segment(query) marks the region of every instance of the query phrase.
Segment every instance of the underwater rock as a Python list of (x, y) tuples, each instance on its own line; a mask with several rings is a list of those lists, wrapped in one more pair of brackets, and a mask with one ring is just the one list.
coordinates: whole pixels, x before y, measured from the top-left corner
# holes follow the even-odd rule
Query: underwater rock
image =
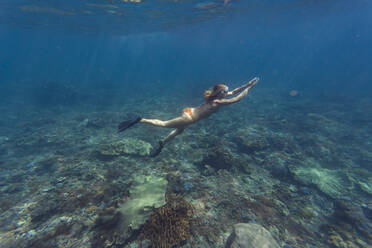
[(369, 181), (369, 182), (364, 182), (362, 181), (358, 181), (358, 184), (360, 188), (363, 192), (368, 193), (370, 195), (372, 195), (372, 184), (370, 183), (368, 183), (371, 182), (372, 178), (370, 177)]
[(45, 234), (47, 239), (51, 238), (49, 237), (54, 237), (56, 236), (69, 234), (72, 226), (73, 222), (72, 218), (67, 216), (62, 216), (55, 219), (49, 223), (48, 224), (46, 228), (43, 233)]
[[(365, 149), (361, 149), (357, 152), (359, 153), (358, 163), (360, 167), (369, 168), (372, 163), (372, 153), (371, 151), (363, 150)], [(370, 141), (369, 143), (371, 146), (372, 142), (372, 141)]]
[(342, 201), (336, 201), (335, 206), (335, 210), (334, 217), (336, 221), (342, 221), (350, 224), (353, 226), (366, 236), (372, 238), (372, 210), (366, 206), (361, 206), (352, 202)]
[(315, 215), (315, 214), (314, 210), (309, 207), (301, 207), (298, 209), (298, 213), (302, 218), (307, 219), (312, 219)]
[(256, 248), (260, 247), (271, 248), (281, 248), (271, 235), (270, 232), (263, 227), (257, 224), (251, 223), (239, 223), (234, 225), (232, 234), (228, 238), (225, 248)]
[(311, 193), (311, 191), (309, 187), (302, 187), (299, 189), (299, 193), (303, 194), (304, 195), (310, 195)]
[(32, 207), (29, 207), (29, 210), (31, 219), (31, 223), (35, 225), (36, 226), (41, 223), (45, 221), (56, 214), (62, 212), (63, 208), (63, 206), (59, 200), (57, 199), (53, 199), (53, 195), (51, 195), (47, 198), (46, 196), (43, 200), (43, 201), (36, 205)]
[(260, 151), (265, 150), (268, 146), (265, 139), (261, 138), (262, 137), (257, 137), (253, 139), (249, 139), (249, 137), (237, 137), (234, 139), (238, 147), (239, 151), (245, 153), (249, 154)]
[(25, 246), (19, 246), (15, 245), (17, 242), (10, 246), (5, 247), (62, 247), (58, 244), (60, 240), (65, 240), (63, 247), (70, 247), (68, 244), (72, 226), (73, 226), (74, 222), (73, 218), (68, 216), (62, 216), (52, 219), (45, 223), (38, 225), (33, 229), (27, 229), (18, 236), (20, 239), (18, 240), (25, 240), (28, 244)]
[(107, 208), (99, 214), (98, 218), (95, 220), (95, 224), (94, 224), (96, 228), (101, 229), (109, 230), (114, 228), (118, 225), (119, 221), (120, 223), (121, 213), (116, 211), (115, 210), (114, 208)]
[(9, 138), (5, 136), (0, 136), (0, 145), (2, 145), (8, 141), (9, 141)]
[(282, 179), (288, 177), (290, 174), (288, 167), (287, 168), (286, 164), (276, 164), (276, 166), (272, 166), (270, 169), (271, 174), (276, 177)]
[[(359, 237), (358, 236), (360, 235), (354, 235), (356, 234), (354, 230), (350, 229), (350, 226), (344, 223), (339, 223), (336, 225), (326, 225), (322, 227), (322, 229), (327, 235), (325, 242), (329, 245), (326, 247), (339, 248), (365, 248), (370, 247), (370, 241), (369, 244)], [(367, 239), (371, 240), (371, 237), (367, 238)]]
[(105, 125), (104, 120), (99, 118), (94, 118), (92, 119), (85, 119), (81, 122), (78, 124), (78, 128), (91, 128), (96, 129), (103, 128)]
[[(5, 198), (0, 198), (0, 212), (4, 212), (11, 208), (14, 204), (14, 202), (10, 199), (7, 198), (3, 199)], [(0, 218), (0, 222), (1, 224), (1, 220), (3, 216), (1, 216)], [(1, 232), (1, 228), (0, 226), (0, 230)]]
[(208, 152), (203, 158), (202, 162), (201, 160), (201, 165), (203, 166), (208, 165), (218, 170), (221, 169), (225, 169), (227, 170), (236, 165), (237, 163), (236, 159), (232, 156), (230, 152), (223, 148), (218, 146), (211, 149)]
[(141, 240), (143, 241), (138, 242), (140, 241), (135, 241), (131, 243), (127, 246), (124, 247), (127, 248), (152, 248), (151, 246), (151, 242), (148, 240)]
[(189, 191), (193, 189), (194, 187), (194, 185), (190, 182), (186, 181), (188, 182), (184, 182), (183, 186), (184, 190)]
[(269, 146), (267, 139), (260, 133), (264, 131), (260, 131), (252, 128), (248, 129), (243, 129), (239, 130), (236, 134), (236, 136), (232, 137), (232, 140), (237, 146), (238, 151), (244, 153), (251, 154), (257, 152), (262, 151), (268, 148)]
[(35, 166), (34, 171), (39, 174), (50, 173), (52, 173), (56, 168), (60, 158), (51, 156), (52, 157), (46, 157), (39, 161), (35, 161)]
[(21, 217), (17, 211), (18, 210), (12, 209), (9, 211), (5, 211), (0, 214), (0, 232), (7, 232), (17, 228), (20, 225), (17, 223), (20, 223), (22, 218)]
[(327, 244), (331, 246), (332, 247), (337, 248), (358, 248), (355, 246), (350, 246), (350, 242), (349, 244), (345, 242), (343, 238), (342, 238), (340, 234), (336, 233), (333, 233), (327, 237)]
[(288, 163), (287, 159), (283, 155), (276, 153), (271, 153), (265, 160), (264, 167), (269, 170), (271, 174), (275, 177), (279, 178), (282, 180), (291, 176), (291, 174), (288, 167)]
[(195, 191), (197, 187), (197, 183), (195, 183), (192, 176), (191, 176), (187, 173), (182, 173), (182, 174), (177, 171), (172, 171), (167, 174), (166, 178), (170, 187), (169, 186), (167, 190), (169, 194), (171, 191), (172, 193), (177, 194), (189, 193)]
[(126, 138), (119, 141), (113, 142), (113, 143), (102, 146), (100, 150), (96, 151), (95, 154), (99, 159), (107, 160), (115, 158), (119, 156), (132, 155), (141, 156), (145, 156), (149, 154), (152, 147), (151, 144), (141, 140), (130, 138)]

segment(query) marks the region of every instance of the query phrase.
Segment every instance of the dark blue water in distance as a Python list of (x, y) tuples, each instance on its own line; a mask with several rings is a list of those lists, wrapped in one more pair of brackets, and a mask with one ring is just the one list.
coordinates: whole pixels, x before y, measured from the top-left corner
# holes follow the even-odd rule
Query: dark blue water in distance
[[(372, 0), (318, 0), (213, 0), (167, 0), (17, 1), (1, 0), (0, 5), (0, 222), (0, 247), (139, 247), (174, 247), (231, 247), (238, 237), (231, 234), (236, 223), (246, 223), (243, 232), (254, 234), (252, 222), (269, 231), (257, 242), (275, 242), (274, 247), (371, 247), (372, 239)], [(117, 135), (116, 128), (119, 123), (138, 115), (148, 118), (170, 119), (178, 116), (184, 107), (193, 107), (203, 103), (203, 92), (217, 83), (226, 83), (231, 91), (254, 77), (259, 77), (260, 81), (241, 102), (225, 108), (207, 120), (195, 124), (171, 141), (155, 159), (147, 156), (168, 133), (168, 129), (141, 125)], [(147, 197), (144, 190), (157, 187), (164, 202), (139, 206), (135, 200)], [(171, 218), (177, 218), (177, 228), (160, 224), (171, 222)]]
[[(364, 92), (371, 77), (368, 69), (371, 62), (371, 32), (370, 1), (356, 1), (352, 3), (345, 1), (278, 1), (271, 7), (272, 1), (253, 1), (251, 8), (249, 1), (240, 1), (225, 8), (232, 8), (231, 12), (216, 14), (213, 19), (193, 25), (185, 23), (171, 29), (161, 30), (161, 27), (154, 27), (154, 32), (149, 31), (133, 30), (139, 34), (126, 33), (112, 23), (105, 24), (105, 17), (101, 24), (97, 16), (96, 25), (92, 27), (95, 33), (87, 35), (75, 27), (72, 31), (64, 22), (69, 16), (58, 16), (60, 22), (51, 28), (38, 25), (31, 27), (32, 18), (39, 19), (47, 26), (48, 18), (43, 19), (44, 12), (25, 17), (19, 12), (15, 18), (23, 25), (14, 24), (7, 15), (7, 10), (2, 11), (1, 46), (1, 72), (2, 84), (9, 80), (43, 79), (50, 80), (58, 78), (80, 84), (93, 84), (100, 81), (109, 81), (119, 85), (132, 85), (134, 81), (154, 85), (157, 80), (165, 81), (172, 86), (179, 81), (187, 81), (187, 85), (208, 85), (216, 81), (235, 80), (245, 80), (248, 76), (259, 75), (265, 82), (259, 87), (295, 87), (315, 92), (324, 91), (348, 93), (350, 89), (357, 93)], [(170, 8), (176, 4), (169, 3), (169, 10), (161, 17), (170, 24), (175, 21)], [(127, 20), (140, 27), (147, 19), (129, 19)], [(84, 16), (73, 16), (77, 21), (77, 26), (84, 25)], [(185, 8), (185, 18), (191, 15), (191, 11), (201, 11), (193, 8)]]

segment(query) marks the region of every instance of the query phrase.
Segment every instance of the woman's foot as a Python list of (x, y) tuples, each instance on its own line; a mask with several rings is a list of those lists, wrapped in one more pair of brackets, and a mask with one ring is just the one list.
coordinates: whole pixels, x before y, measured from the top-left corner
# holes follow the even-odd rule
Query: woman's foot
[(163, 147), (164, 146), (162, 141), (159, 141), (159, 143), (158, 147), (154, 148), (150, 153), (150, 157), (155, 157), (160, 154), (161, 151)]
[(141, 121), (142, 118), (141, 117), (137, 117), (137, 118), (133, 120), (129, 120), (121, 122), (118, 126), (118, 133), (124, 131), (130, 127)]

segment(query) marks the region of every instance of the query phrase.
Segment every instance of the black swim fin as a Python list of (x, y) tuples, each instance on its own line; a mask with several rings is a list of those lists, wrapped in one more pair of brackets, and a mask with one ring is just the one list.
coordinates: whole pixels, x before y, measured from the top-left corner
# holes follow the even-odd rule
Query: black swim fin
[(137, 118), (133, 120), (129, 120), (121, 122), (118, 126), (118, 133), (122, 132), (123, 131), (124, 131), (130, 127), (141, 121), (142, 118), (141, 117), (137, 117)]
[(155, 157), (160, 154), (161, 151), (163, 147), (164, 146), (162, 141), (159, 141), (159, 145), (158, 147), (153, 149), (150, 153), (150, 157)]

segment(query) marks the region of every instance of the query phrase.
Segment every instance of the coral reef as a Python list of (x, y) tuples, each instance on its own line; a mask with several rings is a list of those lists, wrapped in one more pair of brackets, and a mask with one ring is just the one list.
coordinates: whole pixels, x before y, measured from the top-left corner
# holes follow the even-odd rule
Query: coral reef
[[(372, 105), (370, 100), (356, 100), (351, 109), (345, 109), (343, 104), (307, 100), (299, 97), (288, 101), (269, 94), (256, 101), (260, 108), (247, 108), (238, 104), (232, 107), (237, 111), (223, 111), (209, 120), (192, 126), (165, 147), (161, 154), (154, 159), (147, 157), (153, 142), (170, 131), (150, 126), (140, 125), (124, 134), (116, 134), (116, 124), (123, 120), (123, 113), (146, 113), (164, 119), (171, 119), (179, 109), (165, 102), (179, 102), (179, 95), (166, 96), (162, 99), (144, 98), (126, 101), (100, 108), (88, 106), (75, 106), (50, 102), (47, 109), (29, 105), (15, 113), (3, 107), (0, 122), (0, 247), (74, 247), (89, 248), (178, 247), (226, 247), (228, 238), (236, 223), (254, 223), (263, 227), (281, 247), (354, 247), (363, 248), (372, 246), (371, 173), (370, 167), (372, 147), (370, 143), (372, 130), (369, 124), (372, 115), (366, 107)], [(60, 91), (67, 96), (76, 89), (64, 89), (61, 85)]]

